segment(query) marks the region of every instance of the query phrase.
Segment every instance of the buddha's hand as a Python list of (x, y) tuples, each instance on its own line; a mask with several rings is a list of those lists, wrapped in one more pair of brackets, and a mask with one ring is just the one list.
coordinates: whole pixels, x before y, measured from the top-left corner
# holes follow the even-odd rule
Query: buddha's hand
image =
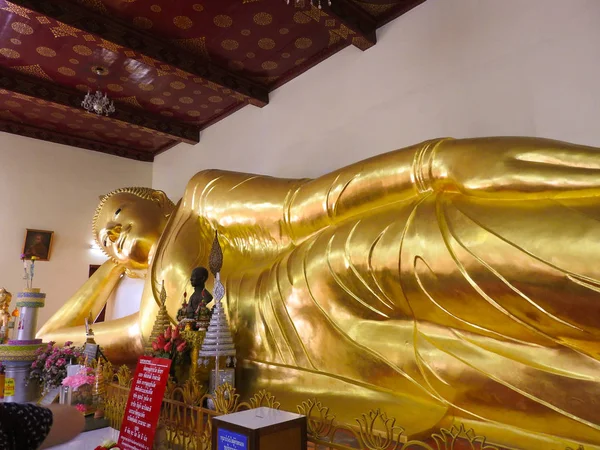
[(518, 198), (582, 197), (600, 195), (600, 149), (539, 138), (525, 138), (502, 137), (498, 138), (481, 138), (458, 140), (443, 140), (424, 158), (420, 173), (425, 175), (427, 187), (437, 190), (458, 191), (469, 195), (489, 197)]
[(100, 268), (88, 279), (70, 299), (66, 301), (56, 313), (42, 326), (37, 334), (37, 337), (48, 340), (51, 334), (60, 329), (62, 333), (66, 328), (83, 325), (90, 312), (94, 318), (98, 315), (106, 303), (125, 270), (124, 266), (109, 260), (102, 264)]

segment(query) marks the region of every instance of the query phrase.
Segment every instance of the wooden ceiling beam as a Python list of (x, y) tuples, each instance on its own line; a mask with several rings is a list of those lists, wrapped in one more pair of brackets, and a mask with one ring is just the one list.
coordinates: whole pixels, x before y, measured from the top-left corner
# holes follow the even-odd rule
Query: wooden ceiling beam
[[(15, 71), (0, 67), (0, 88), (31, 97), (82, 110), (81, 103), (85, 94), (81, 92)], [(116, 111), (109, 116), (112, 119), (163, 133), (168, 138), (192, 144), (198, 143), (200, 138), (200, 128), (196, 125), (180, 122), (164, 117), (151, 114), (143, 110), (135, 109), (122, 104), (115, 105)]]
[(215, 65), (190, 53), (180, 49), (167, 40), (161, 39), (150, 33), (136, 29), (115, 18), (97, 13), (68, 0), (11, 0), (11, 2), (78, 29), (98, 36), (114, 44), (127, 48), (180, 70), (236, 92), (249, 99), (249, 103), (262, 107), (268, 104), (268, 89), (254, 82)]
[(26, 124), (13, 122), (4, 119), (0, 119), (0, 131), (22, 136), (85, 149), (141, 161), (153, 162), (154, 156), (153, 152), (149, 151), (144, 151), (93, 140), (86, 138), (74, 136)]
[(339, 20), (342, 24), (356, 34), (351, 37), (352, 44), (363, 51), (368, 49), (375, 45), (377, 41), (376, 37), (377, 21), (359, 7), (348, 0), (331, 0), (331, 6), (329, 6), (327, 0), (321, 0), (321, 4), (322, 10), (328, 14), (333, 16)]

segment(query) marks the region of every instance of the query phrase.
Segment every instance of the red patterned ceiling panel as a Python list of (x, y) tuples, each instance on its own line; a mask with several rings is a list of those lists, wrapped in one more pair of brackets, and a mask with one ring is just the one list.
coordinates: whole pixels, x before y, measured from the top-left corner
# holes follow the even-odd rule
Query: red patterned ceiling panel
[[(330, 7), (325, 0), (322, 10), (305, 1), (299, 6), (278, 0), (0, 0), (0, 111), (0, 130), (143, 160), (151, 160), (154, 154), (178, 142), (198, 143), (199, 131), (247, 104), (263, 107), (268, 104), (268, 93), (349, 44), (364, 50), (376, 44), (376, 27), (426, 0), (333, 0)], [(118, 108), (110, 119), (86, 113), (78, 107), (88, 89), (106, 92)], [(97, 65), (109, 70), (100, 77), (93, 71)]]
[[(266, 85), (275, 84), (281, 76), (286, 78), (300, 66), (314, 60), (321, 60), (324, 54), (332, 54), (340, 48), (351, 44), (357, 34), (344, 26), (338, 19), (315, 7), (296, 8), (282, 0), (215, 0), (197, 2), (191, 1), (153, 0), (102, 0), (101, 4), (105, 13), (118, 17), (135, 27), (161, 35), (183, 49), (190, 51), (223, 67), (229, 68)], [(79, 0), (78, 2), (97, 9), (99, 0)]]
[[(187, 122), (201, 124), (209, 121), (240, 104), (241, 100), (229, 96), (230, 91), (207, 85), (201, 80), (132, 51), (106, 41), (92, 34), (83, 32), (41, 15), (0, 0), (0, 22), (8, 24), (0, 32), (0, 65), (67, 86), (74, 87), (85, 93), (89, 89), (106, 91), (116, 103), (121, 103)], [(97, 64), (109, 69), (108, 75), (99, 77), (91, 70)]]
[(173, 141), (160, 133), (137, 126), (114, 120), (109, 117), (100, 116), (78, 109), (72, 108), (0, 89), (0, 119), (16, 123), (34, 124), (38, 127), (65, 134), (100, 142), (108, 142), (121, 147), (146, 151), (154, 153), (172, 145)]

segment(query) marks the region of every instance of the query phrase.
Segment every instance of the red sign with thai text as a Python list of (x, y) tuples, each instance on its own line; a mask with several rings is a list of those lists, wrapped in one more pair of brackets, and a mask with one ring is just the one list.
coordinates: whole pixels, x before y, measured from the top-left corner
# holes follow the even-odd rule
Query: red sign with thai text
[(118, 446), (125, 450), (152, 450), (153, 443), (160, 414), (161, 406), (169, 375), (171, 360), (143, 356), (139, 358), (132, 382), (118, 441)]

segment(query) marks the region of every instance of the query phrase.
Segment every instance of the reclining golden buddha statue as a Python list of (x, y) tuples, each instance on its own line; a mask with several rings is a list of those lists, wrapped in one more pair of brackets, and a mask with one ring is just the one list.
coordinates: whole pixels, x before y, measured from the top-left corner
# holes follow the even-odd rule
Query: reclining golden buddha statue
[(541, 138), (503, 138), (437, 139), (368, 159), (313, 180), (292, 180), (214, 170), (202, 171), (192, 178), (177, 206), (160, 191), (141, 188), (118, 189), (102, 199), (94, 219), (94, 233), (99, 244), (111, 258), (43, 327), (37, 337), (59, 341), (84, 339), (83, 324), (89, 310), (97, 314), (125, 271), (146, 277), (139, 313), (95, 326), (95, 339), (114, 363), (134, 362), (141, 353), (157, 314), (160, 283), (164, 280), (169, 297), (167, 309), (174, 318), (192, 268), (206, 263), (216, 230), (225, 254), (221, 276), (226, 287), (226, 305), (237, 342), (243, 391), (252, 392), (264, 387), (288, 408), (317, 396), (340, 421), (351, 423), (362, 413), (377, 407), (396, 418), (409, 437), (461, 422), (496, 444), (536, 449), (600, 448), (600, 221), (600, 150)]

